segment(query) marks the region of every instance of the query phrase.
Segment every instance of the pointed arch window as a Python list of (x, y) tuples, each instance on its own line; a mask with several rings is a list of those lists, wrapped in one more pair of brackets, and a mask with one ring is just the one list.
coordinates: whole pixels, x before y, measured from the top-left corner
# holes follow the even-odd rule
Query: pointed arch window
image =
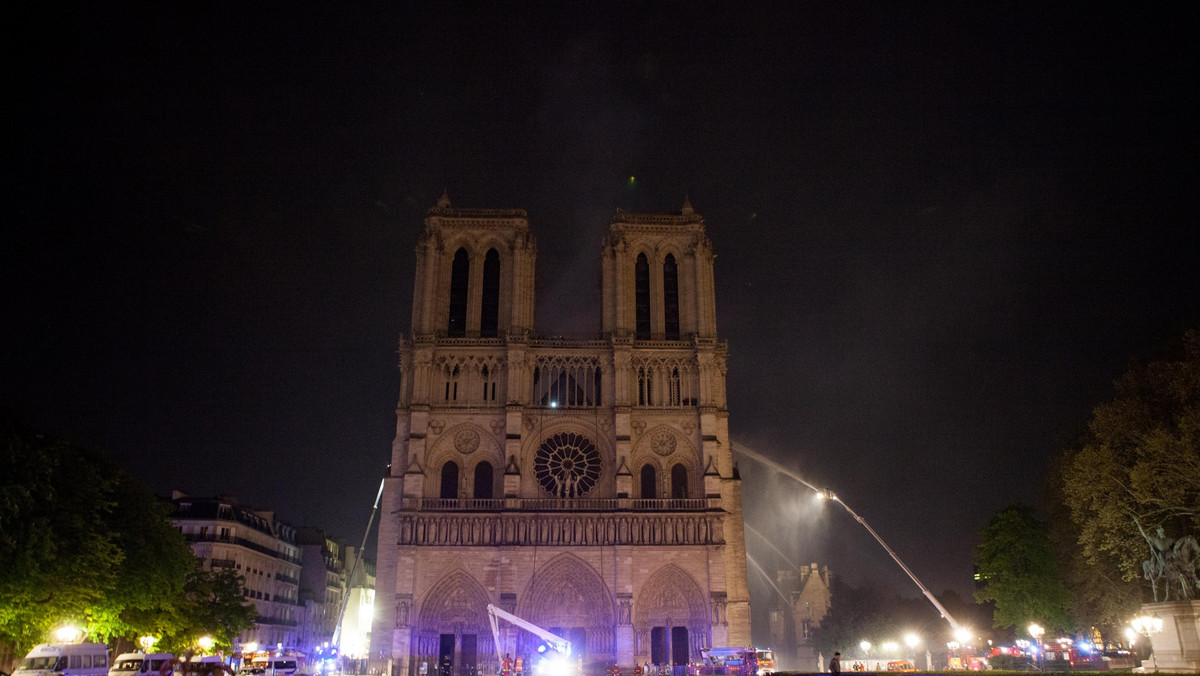
[(649, 339), (651, 335), (650, 306), (650, 278), (648, 261), (647, 256), (643, 253), (638, 255), (635, 265), (635, 338), (640, 339)]
[(445, 371), (446, 379), (445, 386), (444, 399), (448, 402), (458, 400), (459, 379), (461, 371), (459, 366), (455, 365)]
[(498, 337), (498, 323), (500, 288), (500, 257), (495, 248), (488, 250), (485, 256), (483, 267), (482, 298), (482, 310), (480, 326), (480, 337)]
[(671, 369), (668, 379), (668, 405), (673, 406), (679, 406), (681, 403), (681, 379), (678, 367)]
[(469, 272), (470, 265), (469, 256), (465, 248), (459, 248), (455, 254), (452, 265), (451, 274), (448, 333), (449, 337), (464, 337), (466, 333), (466, 317), (468, 300)]
[(653, 393), (652, 389), (653, 372), (645, 367), (638, 368), (638, 404), (644, 406), (653, 405)]
[(441, 472), (440, 499), (456, 499), (458, 496), (458, 485), (459, 469), (457, 464), (453, 461), (447, 461), (443, 466)]
[(651, 464), (647, 463), (642, 468), (640, 472), (640, 494), (642, 499), (654, 499), (657, 497), (656, 492), (656, 483), (657, 479), (655, 467)]
[(668, 254), (665, 259), (663, 267), (664, 293), (664, 328), (666, 340), (678, 340), (680, 336), (679, 311), (678, 274), (676, 260), (672, 254)]
[(686, 499), (688, 495), (687, 467), (681, 463), (676, 463), (671, 470), (671, 497), (674, 499)]
[(493, 498), (494, 486), (493, 482), (494, 472), (493, 468), (490, 463), (485, 461), (476, 465), (474, 471), (474, 476), (473, 497), (476, 499), (489, 499)]

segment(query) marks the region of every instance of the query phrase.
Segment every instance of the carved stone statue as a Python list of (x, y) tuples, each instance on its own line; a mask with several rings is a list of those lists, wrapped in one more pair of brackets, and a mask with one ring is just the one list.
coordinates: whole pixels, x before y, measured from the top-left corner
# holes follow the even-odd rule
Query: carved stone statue
[(1156, 527), (1154, 534), (1148, 534), (1135, 517), (1135, 522), (1150, 548), (1150, 558), (1143, 562), (1143, 577), (1151, 582), (1154, 601), (1159, 602), (1159, 582), (1162, 581), (1163, 595), (1162, 601), (1170, 601), (1174, 595), (1178, 601), (1195, 598), (1200, 587), (1196, 568), (1200, 563), (1200, 545), (1192, 534), (1176, 539), (1166, 536), (1162, 526)]

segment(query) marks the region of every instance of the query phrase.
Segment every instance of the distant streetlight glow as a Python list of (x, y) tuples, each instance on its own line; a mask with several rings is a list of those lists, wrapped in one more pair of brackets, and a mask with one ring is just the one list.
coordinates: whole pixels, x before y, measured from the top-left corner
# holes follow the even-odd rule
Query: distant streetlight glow
[(148, 635), (139, 637), (138, 642), (139, 644), (146, 653), (151, 652), (154, 645), (157, 641), (156, 637)]
[(213, 647), (214, 643), (214, 639), (210, 636), (201, 636), (197, 641), (197, 644), (203, 651), (208, 652)]
[(872, 644), (866, 640), (862, 640), (859, 645), (860, 649), (862, 650), (864, 654), (868, 653), (870, 649)]
[(82, 633), (76, 625), (68, 624), (58, 628), (55, 632), (55, 638), (62, 643), (73, 643), (80, 639)]
[(904, 638), (905, 644), (910, 648), (915, 648), (919, 644), (920, 640), (918, 636), (914, 633), (908, 633)]

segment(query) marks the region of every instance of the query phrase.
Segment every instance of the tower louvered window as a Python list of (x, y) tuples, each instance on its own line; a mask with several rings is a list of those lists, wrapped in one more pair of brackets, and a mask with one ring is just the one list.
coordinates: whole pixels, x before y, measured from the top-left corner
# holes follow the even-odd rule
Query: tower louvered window
[(635, 265), (635, 336), (639, 339), (647, 339), (651, 338), (650, 301), (650, 277), (648, 260), (645, 254), (638, 254)]
[(665, 259), (663, 269), (664, 293), (664, 328), (666, 340), (678, 340), (680, 336), (679, 311), (678, 276), (676, 261), (673, 255), (668, 254)]
[(452, 265), (450, 290), (448, 332), (449, 337), (464, 337), (466, 333), (466, 320), (468, 300), (469, 276), (469, 257), (466, 249), (460, 248), (455, 254)]
[(500, 289), (500, 261), (498, 252), (494, 249), (490, 249), (485, 256), (483, 268), (482, 307), (480, 330), (481, 337), (496, 337), (498, 333), (498, 324)]

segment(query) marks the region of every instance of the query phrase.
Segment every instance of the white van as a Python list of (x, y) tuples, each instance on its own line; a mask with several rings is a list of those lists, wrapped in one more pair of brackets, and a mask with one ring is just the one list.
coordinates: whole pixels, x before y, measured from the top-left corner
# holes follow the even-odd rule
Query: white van
[(251, 667), (254, 671), (250, 672), (258, 676), (294, 676), (298, 670), (297, 660), (293, 657), (277, 656), (279, 657), (257, 657), (252, 660)]
[(14, 672), (13, 676), (50, 676), (60, 674), (64, 676), (107, 676), (109, 667), (107, 646), (99, 643), (71, 643), (67, 644), (53, 643), (36, 645), (19, 664)]
[[(157, 674), (165, 662), (170, 662), (174, 659), (173, 655), (166, 653), (123, 653), (114, 660), (107, 676), (153, 676)], [(171, 674), (172, 670), (168, 668), (167, 674)]]

